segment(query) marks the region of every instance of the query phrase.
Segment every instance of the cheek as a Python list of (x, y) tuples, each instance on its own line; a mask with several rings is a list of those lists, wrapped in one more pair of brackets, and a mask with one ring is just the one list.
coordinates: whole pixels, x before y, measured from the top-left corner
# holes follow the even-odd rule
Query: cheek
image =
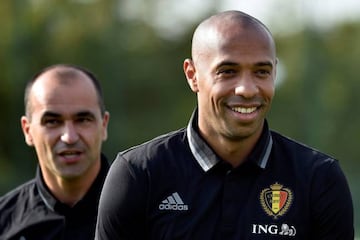
[(103, 141), (105, 136), (106, 136), (106, 131), (104, 131), (104, 128), (99, 126), (99, 127), (90, 128), (84, 129), (79, 133), (83, 141), (86, 141), (88, 145), (92, 145), (93, 146), (99, 144), (99, 142)]
[(275, 92), (275, 87), (273, 83), (273, 82), (270, 81), (265, 83), (261, 85), (262, 92), (263, 94), (266, 99), (269, 99), (270, 102), (274, 96)]
[(268, 94), (270, 99), (274, 99), (273, 98), (275, 94), (275, 89), (273, 85), (272, 85), (270, 89), (269, 88), (269, 93)]
[(208, 92), (209, 95), (211, 99), (216, 102), (221, 101), (235, 94), (235, 88), (233, 84), (229, 81), (228, 82), (222, 81), (223, 82), (218, 82), (212, 85)]
[(47, 146), (51, 146), (50, 147), (56, 143), (56, 139), (60, 137), (58, 137), (59, 134), (55, 131), (50, 131), (42, 129), (38, 129), (34, 131), (31, 131), (32, 140), (35, 147), (40, 148), (46, 148)]

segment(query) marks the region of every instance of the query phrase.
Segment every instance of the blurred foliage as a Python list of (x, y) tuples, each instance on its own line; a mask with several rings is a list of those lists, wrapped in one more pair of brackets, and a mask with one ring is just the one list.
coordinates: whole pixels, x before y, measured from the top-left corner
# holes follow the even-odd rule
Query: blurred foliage
[[(119, 16), (120, 0), (87, 1), (3, 0), (0, 3), (0, 66), (0, 106), (1, 110), (0, 127), (0, 195), (34, 176), (37, 161), (34, 151), (25, 144), (20, 126), (20, 117), (23, 113), (23, 92), (25, 81), (42, 68), (55, 63), (69, 63), (81, 65), (93, 71), (102, 83), (108, 110), (111, 114), (109, 129), (109, 138), (104, 145), (104, 151), (112, 161), (118, 151), (137, 144), (163, 133), (185, 126), (196, 103), (195, 98), (187, 85), (182, 70), (183, 59), (190, 56), (190, 41), (194, 25), (189, 25), (188, 30), (178, 37), (164, 38), (150, 24), (139, 17), (129, 20)], [(357, 223), (360, 218), (360, 190), (355, 183), (360, 180), (360, 149), (358, 145), (360, 133), (360, 109), (356, 106), (360, 101), (357, 65), (360, 61), (360, 23), (349, 23), (322, 31), (308, 27), (302, 31), (292, 35), (276, 36), (279, 60), (279, 82), (269, 121), (272, 128), (336, 157), (347, 175), (353, 195)]]

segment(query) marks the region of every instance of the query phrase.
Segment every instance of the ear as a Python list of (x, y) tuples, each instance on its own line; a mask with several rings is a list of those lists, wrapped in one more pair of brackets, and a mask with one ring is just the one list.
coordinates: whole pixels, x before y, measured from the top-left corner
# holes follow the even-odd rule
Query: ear
[(23, 133), (25, 138), (25, 142), (28, 144), (26, 145), (33, 146), (33, 141), (32, 136), (30, 132), (30, 123), (29, 119), (25, 116), (22, 116), (21, 119), (21, 125)]
[(196, 93), (197, 91), (198, 93), (198, 85), (196, 75), (196, 71), (194, 63), (191, 59), (185, 59), (183, 65), (183, 69), (189, 85), (192, 91)]
[(273, 77), (274, 81), (273, 79), (274, 83), (274, 87), (275, 89), (275, 85), (277, 84), (277, 73), (279, 65), (278, 62), (279, 64), (279, 59), (277, 58), (276, 57), (273, 71)]
[(110, 117), (110, 113), (106, 111), (104, 114), (102, 126), (103, 128), (103, 136), (102, 140), (104, 141), (107, 140), (108, 134), (108, 124)]

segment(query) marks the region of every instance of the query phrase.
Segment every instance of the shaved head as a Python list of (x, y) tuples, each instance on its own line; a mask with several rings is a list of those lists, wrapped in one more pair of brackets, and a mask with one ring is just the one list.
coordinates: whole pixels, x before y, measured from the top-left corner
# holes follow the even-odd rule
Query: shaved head
[(32, 113), (31, 105), (31, 101), (29, 101), (30, 96), (32, 92), (32, 88), (35, 83), (38, 79), (48, 75), (53, 75), (55, 80), (59, 80), (62, 84), (67, 85), (71, 84), (74, 81), (80, 79), (87, 79), (91, 80), (92, 84), (93, 84), (97, 94), (99, 106), (103, 115), (106, 111), (103, 97), (102, 89), (99, 81), (93, 73), (86, 69), (79, 66), (67, 64), (57, 64), (45, 68), (40, 71), (33, 76), (27, 83), (25, 90), (24, 98), (25, 110), (26, 115), (31, 119), (31, 111)]
[(198, 58), (205, 54), (215, 46), (215, 45), (224, 40), (229, 41), (238, 41), (235, 39), (246, 38), (249, 33), (258, 34), (260, 38), (263, 38), (271, 44), (275, 53), (275, 44), (271, 33), (265, 25), (257, 19), (247, 14), (240, 11), (225, 11), (210, 17), (201, 22), (196, 29), (193, 35), (192, 44), (192, 59), (197, 63)]

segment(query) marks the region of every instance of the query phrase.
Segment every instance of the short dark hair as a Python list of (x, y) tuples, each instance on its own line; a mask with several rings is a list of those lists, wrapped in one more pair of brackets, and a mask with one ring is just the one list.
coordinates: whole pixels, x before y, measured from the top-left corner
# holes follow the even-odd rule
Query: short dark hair
[(101, 113), (103, 116), (106, 110), (106, 109), (101, 85), (99, 81), (96, 76), (92, 72), (87, 69), (83, 67), (71, 64), (55, 64), (42, 69), (38, 72), (26, 83), (24, 97), (25, 114), (28, 115), (30, 114), (29, 98), (32, 86), (39, 77), (45, 73), (53, 69), (60, 68), (72, 69), (73, 70), (78, 71), (86, 75), (91, 80), (94, 85), (95, 89), (97, 93), (99, 106), (101, 111)]

